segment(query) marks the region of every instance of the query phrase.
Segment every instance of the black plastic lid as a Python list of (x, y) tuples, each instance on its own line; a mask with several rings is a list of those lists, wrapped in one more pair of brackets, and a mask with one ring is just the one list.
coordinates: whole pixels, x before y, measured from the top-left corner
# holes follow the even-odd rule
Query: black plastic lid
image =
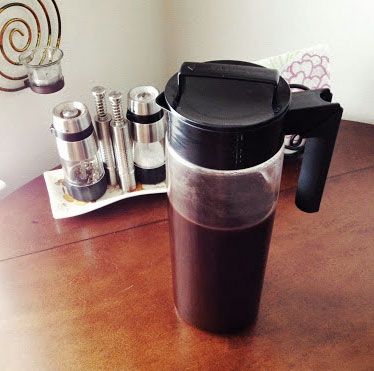
[(288, 85), (284, 79), (279, 76), (278, 71), (261, 67), (251, 63), (236, 61), (213, 61), (204, 63), (186, 62), (182, 64), (180, 71), (169, 80), (165, 89), (165, 103), (170, 112), (168, 138), (171, 146), (181, 155), (188, 160), (200, 166), (216, 169), (230, 170), (252, 167), (265, 161), (277, 153), (283, 142), (282, 120), (289, 106), (291, 93)]

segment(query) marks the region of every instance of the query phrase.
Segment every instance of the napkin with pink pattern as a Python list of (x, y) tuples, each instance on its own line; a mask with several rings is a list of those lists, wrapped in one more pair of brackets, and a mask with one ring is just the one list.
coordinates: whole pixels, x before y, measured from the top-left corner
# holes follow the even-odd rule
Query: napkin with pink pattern
[(263, 59), (255, 62), (266, 67), (277, 69), (285, 80), (290, 84), (303, 84), (311, 89), (330, 88), (330, 55), (328, 46), (320, 44), (315, 46), (286, 53), (273, 57)]
[[(327, 45), (320, 44), (315, 46), (286, 53), (276, 56), (263, 59), (255, 62), (269, 68), (277, 69), (283, 78), (290, 84), (301, 84), (311, 89), (330, 88), (330, 56), (329, 49)], [(296, 155), (305, 144), (305, 140), (304, 138), (296, 149), (285, 148), (285, 155)], [(291, 135), (285, 135), (285, 144), (289, 146), (293, 136)]]

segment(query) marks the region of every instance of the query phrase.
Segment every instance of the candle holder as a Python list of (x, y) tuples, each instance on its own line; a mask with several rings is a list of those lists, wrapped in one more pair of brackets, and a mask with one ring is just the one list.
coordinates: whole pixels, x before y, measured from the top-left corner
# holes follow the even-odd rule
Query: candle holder
[(26, 67), (28, 78), (27, 83), (31, 89), (33, 91), (40, 94), (48, 94), (56, 92), (60, 90), (64, 87), (64, 79), (62, 75), (61, 64), (61, 60), (63, 56), (63, 52), (56, 47), (44, 46), (23, 52), (19, 57), (20, 63)]
[(60, 90), (64, 85), (60, 63), (63, 53), (59, 48), (61, 37), (61, 20), (59, 10), (55, 0), (19, 0), (15, 2), (5, 4), (0, 0), (0, 91), (9, 92), (15, 92), (29, 87), (36, 93), (47, 94)]

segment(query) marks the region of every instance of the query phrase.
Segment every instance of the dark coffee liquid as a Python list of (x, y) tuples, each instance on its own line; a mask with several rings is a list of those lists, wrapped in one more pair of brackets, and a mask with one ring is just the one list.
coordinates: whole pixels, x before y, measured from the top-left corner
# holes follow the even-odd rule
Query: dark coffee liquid
[(170, 233), (172, 266), (174, 286), (174, 298), (177, 309), (182, 318), (199, 328), (215, 332), (232, 332), (243, 328), (251, 324), (256, 320), (265, 270), (274, 217), (274, 211), (261, 222), (248, 228), (227, 230), (210, 228), (193, 223), (182, 216), (169, 203)]

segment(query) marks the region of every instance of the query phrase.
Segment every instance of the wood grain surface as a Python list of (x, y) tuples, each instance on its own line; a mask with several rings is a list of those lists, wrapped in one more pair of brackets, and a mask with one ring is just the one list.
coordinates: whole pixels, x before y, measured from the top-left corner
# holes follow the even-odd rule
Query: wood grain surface
[(212, 334), (195, 329), (179, 319), (174, 310), (171, 280), (167, 215), (164, 195), (147, 196), (124, 201), (81, 217), (58, 221), (52, 220), (43, 179), (39, 178), (0, 202), (0, 366), (2, 370), (373, 370), (374, 356), (374, 126), (345, 122), (340, 133), (321, 209), (318, 214), (304, 214), (294, 206), (295, 183), (291, 181), (297, 172), (297, 161), (286, 164), (272, 239), (259, 317), (255, 327), (239, 334), (227, 336)]

